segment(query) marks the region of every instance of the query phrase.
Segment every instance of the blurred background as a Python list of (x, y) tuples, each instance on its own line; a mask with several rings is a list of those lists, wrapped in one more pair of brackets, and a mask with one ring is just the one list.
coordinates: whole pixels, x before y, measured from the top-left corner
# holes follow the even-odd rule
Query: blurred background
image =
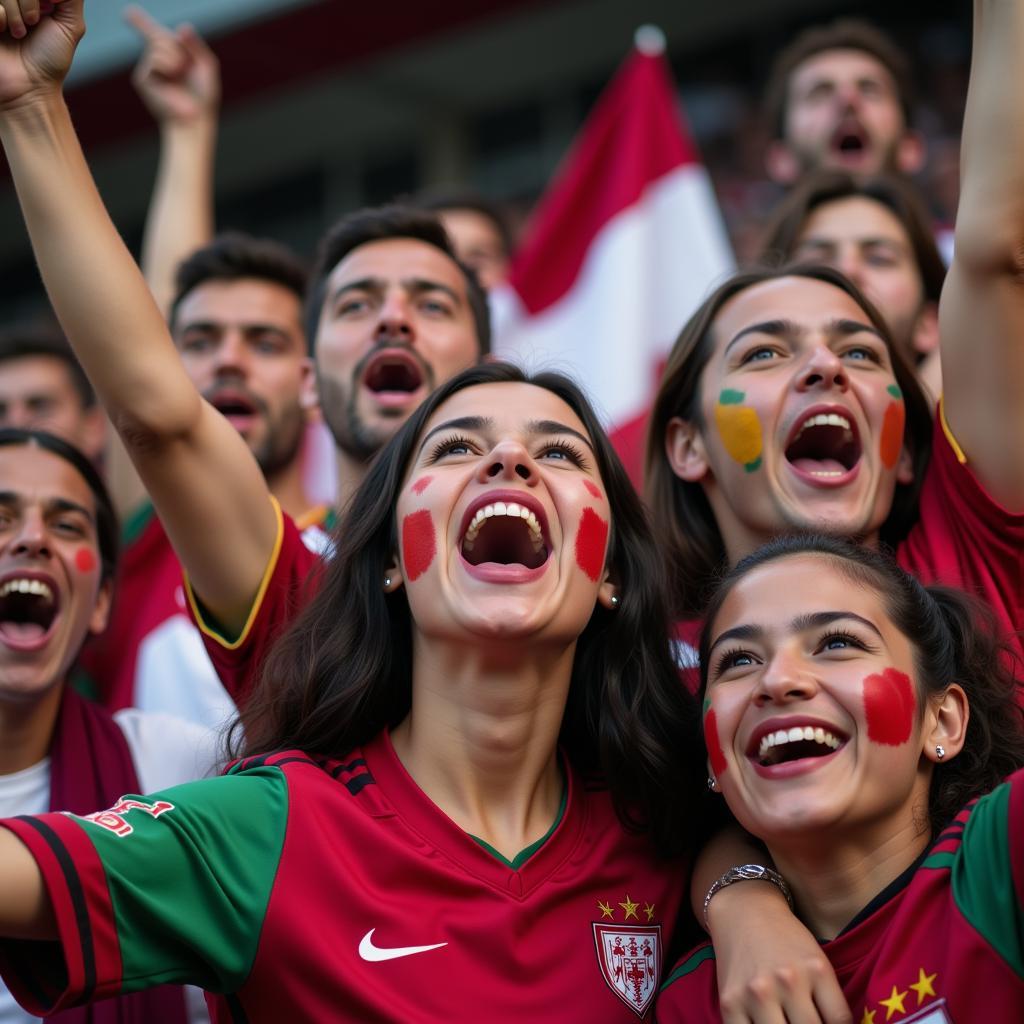
[[(498, 202), (520, 227), (602, 87), (629, 50), (636, 27), (648, 22), (662, 27), (683, 106), (712, 179), (739, 259), (748, 253), (763, 216), (780, 193), (763, 175), (762, 158), (767, 137), (758, 101), (772, 57), (803, 26), (845, 14), (870, 19), (894, 36), (914, 60), (920, 110), (916, 126), (927, 136), (929, 158), (920, 183), (938, 221), (951, 224), (956, 208), (958, 139), (967, 79), (970, 39), (970, 5), (881, 0), (723, 0), (702, 4), (667, 0), (437, 0), (433, 3), (352, 4), (338, 0), (140, 0), (139, 5), (168, 26), (191, 21), (220, 57), (224, 93), (216, 179), (218, 228), (232, 227), (279, 238), (308, 255), (326, 224), (348, 210), (433, 186), (469, 185)], [(142, 43), (122, 22), (122, 0), (89, 0), (86, 11), (89, 28), (68, 87), (68, 101), (102, 194), (124, 237), (136, 252), (156, 167), (157, 130), (128, 80)], [(5, 168), (0, 171), (0, 324), (31, 318), (45, 303)]]

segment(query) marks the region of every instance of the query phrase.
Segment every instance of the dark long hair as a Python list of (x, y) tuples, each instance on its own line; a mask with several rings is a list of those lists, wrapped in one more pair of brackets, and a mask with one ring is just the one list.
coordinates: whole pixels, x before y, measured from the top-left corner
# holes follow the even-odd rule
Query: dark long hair
[(715, 619), (730, 591), (750, 572), (770, 562), (799, 555), (820, 555), (855, 585), (869, 588), (882, 598), (889, 620), (912, 644), (918, 685), (924, 698), (943, 693), (952, 681), (961, 684), (967, 696), (970, 710), (964, 747), (956, 757), (936, 764), (931, 781), (928, 812), (932, 835), (937, 834), (970, 800), (992, 789), (1024, 763), (1024, 710), (1020, 703), (1020, 685), (1013, 672), (1016, 656), (999, 637), (999, 628), (990, 609), (964, 592), (939, 585), (924, 586), (886, 554), (835, 537), (809, 534), (777, 538), (741, 560), (723, 579), (709, 602), (700, 648), (701, 692), (706, 688), (711, 633)]
[(715, 349), (713, 323), (722, 307), (734, 296), (761, 283), (787, 277), (803, 277), (831, 284), (852, 296), (887, 344), (897, 382), (902, 391), (906, 410), (906, 440), (913, 462), (913, 480), (910, 485), (897, 484), (892, 506), (879, 534), (885, 544), (894, 545), (902, 540), (917, 517), (917, 498), (931, 452), (932, 420), (929, 406), (915, 375), (892, 341), (890, 332), (879, 312), (844, 274), (826, 265), (805, 263), (776, 268), (761, 268), (735, 273), (710, 295), (684, 326), (671, 351), (652, 409), (648, 431), (645, 475), (647, 496), (657, 537), (668, 567), (674, 614), (680, 617), (699, 617), (715, 577), (727, 563), (725, 547), (718, 525), (701, 483), (682, 481), (673, 471), (664, 449), (668, 422), (676, 416), (702, 427), (700, 379)]
[(245, 742), (236, 731), (232, 739), (235, 754), (295, 748), (325, 756), (341, 756), (407, 717), (411, 706), (413, 629), (404, 589), (385, 595), (382, 582), (396, 550), (395, 509), (403, 478), (426, 422), (449, 397), (468, 387), (496, 383), (527, 383), (554, 393), (571, 407), (588, 430), (611, 509), (608, 563), (621, 598), (614, 612), (597, 606), (578, 640), (560, 741), (578, 771), (603, 775), (625, 826), (648, 829), (663, 852), (681, 851), (688, 839), (689, 810), (701, 764), (694, 754), (699, 724), (696, 705), (680, 685), (670, 653), (662, 558), (652, 540), (645, 512), (585, 397), (571, 381), (555, 372), (529, 376), (510, 364), (488, 363), (462, 372), (428, 397), (378, 456), (334, 533), (334, 554), (324, 565), (318, 591), (268, 657), (259, 687), (240, 718)]

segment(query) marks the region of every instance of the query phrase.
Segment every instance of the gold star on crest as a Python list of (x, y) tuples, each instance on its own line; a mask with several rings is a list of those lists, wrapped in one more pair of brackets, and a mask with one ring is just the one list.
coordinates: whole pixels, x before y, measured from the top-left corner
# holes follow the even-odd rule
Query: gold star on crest
[(645, 904), (643, 907), (643, 912), (645, 913), (647, 922), (650, 922), (653, 918), (655, 909), (653, 904)]
[(608, 918), (613, 919), (613, 910), (611, 905), (600, 900), (596, 901), (603, 918)]
[(860, 1024), (875, 1024), (875, 1016), (877, 1011), (865, 1008)]
[(905, 1013), (904, 1001), (908, 994), (906, 990), (900, 992), (894, 984), (890, 997), (886, 999), (879, 1000), (879, 1003), (887, 1008), (886, 1021), (890, 1020), (895, 1012)]
[(625, 901), (617, 904), (625, 910), (624, 920), (627, 920), (631, 917), (638, 922), (637, 910), (640, 904), (631, 900), (627, 892), (625, 897)]
[(917, 993), (918, 999), (917, 1005), (920, 1006), (923, 1002), (926, 996), (936, 997), (936, 993), (932, 984), (937, 976), (937, 972), (927, 976), (922, 968), (919, 968), (919, 977), (917, 982), (908, 986)]

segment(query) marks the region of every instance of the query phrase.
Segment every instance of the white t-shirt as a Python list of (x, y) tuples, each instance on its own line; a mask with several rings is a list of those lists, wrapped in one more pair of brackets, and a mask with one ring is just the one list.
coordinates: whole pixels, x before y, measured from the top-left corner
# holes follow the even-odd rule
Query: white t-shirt
[[(220, 735), (215, 731), (170, 715), (129, 708), (116, 712), (113, 716), (128, 742), (142, 793), (147, 793), (215, 774), (225, 760)], [(33, 766), (9, 775), (0, 775), (0, 817), (43, 814), (50, 810), (50, 760), (48, 756)], [(39, 1020), (23, 1011), (0, 981), (0, 1024), (33, 1024)], [(186, 990), (186, 1000), (191, 1022), (208, 1020), (203, 997)]]

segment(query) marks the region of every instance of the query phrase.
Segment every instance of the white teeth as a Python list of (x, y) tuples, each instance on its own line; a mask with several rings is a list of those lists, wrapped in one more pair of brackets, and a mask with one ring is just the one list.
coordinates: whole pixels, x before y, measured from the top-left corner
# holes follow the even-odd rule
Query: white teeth
[(838, 749), (842, 741), (830, 732), (821, 727), (805, 726), (779, 730), (761, 737), (758, 753), (759, 758), (763, 758), (771, 748), (792, 742), (805, 741), (812, 741), (829, 748), (833, 750)]
[(8, 580), (0, 587), (0, 597), (4, 597), (13, 592), (44, 597), (48, 602), (52, 603), (54, 599), (52, 589), (45, 583), (38, 580), (20, 578)]
[(840, 427), (848, 431), (852, 431), (850, 421), (845, 417), (841, 415), (833, 413), (826, 414), (822, 413), (813, 416), (809, 418), (802, 424), (797, 437), (810, 427), (823, 426), (829, 426)]
[(466, 550), (472, 551), (474, 543), (485, 521), (496, 516), (506, 516), (524, 520), (530, 532), (533, 549), (539, 552), (544, 546), (542, 527), (535, 514), (529, 509), (516, 503), (496, 502), (483, 507), (476, 512), (467, 529), (463, 540)]

